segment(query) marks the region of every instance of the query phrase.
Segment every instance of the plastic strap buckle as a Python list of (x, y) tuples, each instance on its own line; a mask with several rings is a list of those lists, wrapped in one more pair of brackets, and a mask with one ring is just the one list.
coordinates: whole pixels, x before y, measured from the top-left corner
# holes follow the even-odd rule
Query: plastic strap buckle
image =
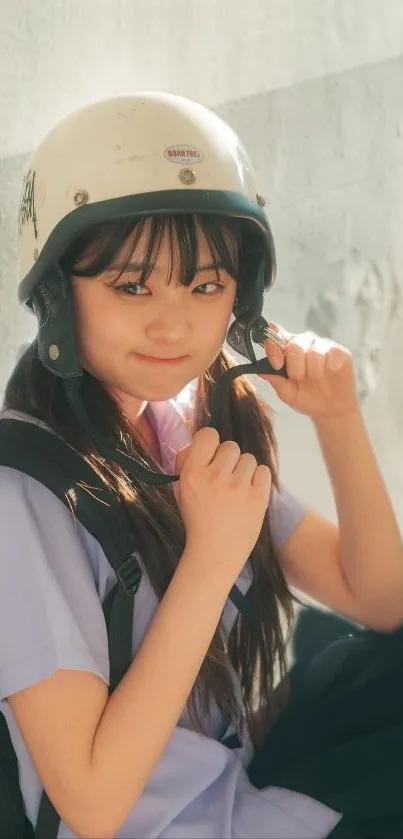
[(134, 551), (127, 556), (115, 571), (118, 580), (127, 595), (132, 596), (136, 594), (140, 585), (142, 578), (142, 569), (139, 561), (140, 557), (137, 551)]

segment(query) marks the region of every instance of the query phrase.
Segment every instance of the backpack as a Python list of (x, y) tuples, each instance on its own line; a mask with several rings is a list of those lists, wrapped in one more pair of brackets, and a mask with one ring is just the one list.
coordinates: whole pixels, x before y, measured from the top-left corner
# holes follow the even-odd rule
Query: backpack
[[(131, 663), (134, 607), (134, 598), (142, 578), (140, 558), (145, 546), (140, 547), (133, 523), (117, 494), (107, 488), (101, 479), (78, 452), (53, 433), (33, 423), (17, 419), (0, 419), (0, 466), (7, 466), (23, 472), (46, 486), (71, 510), (71, 494), (73, 493), (76, 518), (100, 544), (110, 565), (116, 574), (117, 581), (102, 603), (107, 628), (110, 666), (110, 678), (109, 693), (112, 693)], [(56, 839), (60, 818), (44, 791), (42, 795), (35, 832), (26, 816), (18, 779), (18, 764), (4, 717), (0, 712), (0, 832), (0, 838), (13, 839)], [(228, 595), (237, 609), (249, 622), (255, 619), (251, 601), (234, 585)]]
[[(58, 437), (37, 425), (19, 420), (1, 419), (0, 424), (0, 464), (19, 470), (44, 484), (70, 509), (69, 493), (74, 492), (76, 518), (97, 539), (117, 577), (117, 581), (102, 604), (107, 627), (110, 664), (110, 680), (109, 693), (113, 691), (131, 663), (134, 596), (140, 585), (142, 574), (134, 529), (126, 511), (116, 495), (106, 487), (84, 458)], [(18, 765), (4, 716), (0, 715), (0, 835), (12, 839), (56, 839), (60, 818), (44, 791), (42, 795), (35, 832), (26, 816), (18, 778)], [(91, 493), (85, 490), (85, 485), (91, 486)]]

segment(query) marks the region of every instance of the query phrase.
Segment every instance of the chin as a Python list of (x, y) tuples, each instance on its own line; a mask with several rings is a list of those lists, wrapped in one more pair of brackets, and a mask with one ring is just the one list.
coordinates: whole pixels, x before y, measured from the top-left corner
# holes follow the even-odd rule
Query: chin
[(190, 381), (184, 381), (183, 383), (177, 384), (166, 382), (155, 384), (149, 382), (142, 387), (140, 392), (140, 388), (135, 392), (125, 391), (132, 396), (143, 401), (152, 402), (163, 402), (177, 397), (190, 383)]

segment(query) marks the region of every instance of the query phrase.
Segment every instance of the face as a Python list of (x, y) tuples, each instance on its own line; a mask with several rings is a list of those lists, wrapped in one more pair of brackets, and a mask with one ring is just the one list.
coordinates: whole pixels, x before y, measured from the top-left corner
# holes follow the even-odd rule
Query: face
[(201, 230), (199, 230), (199, 255), (197, 272), (190, 287), (180, 286), (171, 267), (170, 243), (167, 236), (163, 239), (154, 270), (143, 286), (138, 283), (147, 242), (141, 239), (124, 273), (119, 276), (130, 246), (129, 241), (111, 268), (94, 278), (72, 277), (72, 286), (82, 365), (112, 393), (124, 411), (134, 422), (147, 401), (164, 401), (175, 396), (191, 381), (208, 369), (221, 350), (233, 308), (236, 292), (236, 281), (223, 270), (217, 275), (209, 248)]

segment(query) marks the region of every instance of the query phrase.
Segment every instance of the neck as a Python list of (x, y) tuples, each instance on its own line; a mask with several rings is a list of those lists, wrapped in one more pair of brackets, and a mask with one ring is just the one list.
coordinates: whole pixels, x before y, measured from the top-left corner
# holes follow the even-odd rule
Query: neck
[(110, 393), (117, 404), (122, 414), (127, 421), (133, 428), (137, 428), (140, 422), (144, 422), (144, 413), (148, 403), (147, 401), (137, 399), (137, 398), (129, 396), (111, 388)]
[(131, 427), (134, 433), (141, 441), (146, 450), (157, 462), (161, 462), (161, 454), (159, 444), (158, 436), (149, 421), (145, 412), (148, 402), (134, 398), (120, 392), (111, 390), (110, 393), (116, 402), (122, 415)]

